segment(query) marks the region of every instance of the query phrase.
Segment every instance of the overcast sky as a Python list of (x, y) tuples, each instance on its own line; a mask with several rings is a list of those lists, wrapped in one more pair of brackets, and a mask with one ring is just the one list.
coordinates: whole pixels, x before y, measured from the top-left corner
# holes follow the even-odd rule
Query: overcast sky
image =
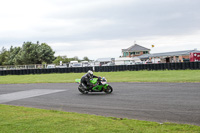
[[(196, 48), (200, 51), (200, 0), (0, 0), (0, 48), (5, 47), (8, 49), (11, 46), (22, 46), (23, 42), (30, 41), (34, 43), (38, 41), (41, 43), (45, 42), (55, 50), (55, 55), (67, 55), (67, 57), (72, 57), (77, 56), (81, 59), (86, 56), (92, 59), (107, 57), (113, 57), (118, 58), (121, 54), (121, 50), (129, 47), (134, 44), (134, 42), (147, 48), (151, 48), (151, 53), (165, 52), (185, 50), (191, 50)], [(152, 49), (151, 45), (156, 45)]]

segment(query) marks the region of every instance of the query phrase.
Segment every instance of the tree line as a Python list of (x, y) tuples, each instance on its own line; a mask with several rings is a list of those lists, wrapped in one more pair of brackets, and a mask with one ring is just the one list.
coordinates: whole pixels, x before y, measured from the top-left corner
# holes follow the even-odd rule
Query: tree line
[[(64, 63), (68, 63), (72, 60), (75, 60), (80, 61), (77, 56), (73, 58), (67, 58), (67, 56), (60, 56), (56, 57), (54, 56), (55, 52), (48, 44), (44, 43), (39, 44), (39, 41), (37, 41), (37, 43), (28, 42), (24, 42), (22, 46), (23, 47), (15, 47), (11, 46), (10, 49), (7, 50), (7, 49), (3, 47), (0, 52), (0, 65), (19, 65), (38, 64), (50, 64), (52, 63), (57, 65), (61, 63), (59, 62), (62, 61)], [(89, 61), (88, 57), (84, 57), (84, 60), (88, 60)]]

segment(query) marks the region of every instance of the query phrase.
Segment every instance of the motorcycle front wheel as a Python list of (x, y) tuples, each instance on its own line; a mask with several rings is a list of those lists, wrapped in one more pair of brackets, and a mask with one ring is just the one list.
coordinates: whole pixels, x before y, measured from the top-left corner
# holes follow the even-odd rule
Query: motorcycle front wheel
[(113, 89), (110, 85), (108, 85), (106, 91), (105, 89), (105, 93), (109, 94), (112, 93)]

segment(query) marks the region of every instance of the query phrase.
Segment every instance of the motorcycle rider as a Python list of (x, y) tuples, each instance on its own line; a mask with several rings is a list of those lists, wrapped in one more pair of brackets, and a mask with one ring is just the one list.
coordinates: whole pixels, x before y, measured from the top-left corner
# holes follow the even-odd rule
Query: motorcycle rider
[(94, 84), (90, 83), (90, 79), (94, 78), (98, 78), (98, 76), (93, 75), (93, 73), (90, 69), (86, 74), (82, 76), (81, 81), (81, 83), (85, 90), (86, 88), (86, 91), (88, 87), (90, 89), (94, 86), (92, 85)]

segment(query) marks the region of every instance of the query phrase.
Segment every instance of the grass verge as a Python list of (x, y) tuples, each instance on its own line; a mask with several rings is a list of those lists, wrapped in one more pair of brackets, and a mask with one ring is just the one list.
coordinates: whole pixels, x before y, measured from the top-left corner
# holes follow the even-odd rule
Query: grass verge
[[(200, 82), (200, 70), (167, 70), (163, 71), (132, 71), (112, 72), (94, 72), (94, 75), (106, 77), (109, 83), (110, 82)], [(0, 84), (6, 84), (25, 83), (73, 83), (76, 78), (80, 78), (85, 74), (83, 73), (66, 73), (64, 74), (47, 74), (27, 75), (14, 75), (0, 76)]]
[(126, 119), (107, 117), (82, 114), (65, 112), (52, 110), (47, 110), (30, 108), (13, 106), (5, 105), (0, 105), (0, 133), (14, 133), (18, 132), (23, 133), (37, 132), (58, 133), (98, 133), (113, 133), (111, 132), (132, 133), (166, 133), (164, 132), (176, 133), (180, 132), (182, 133), (186, 133), (190, 132), (195, 133), (200, 133), (200, 127), (198, 126), (181, 124), (165, 123), (161, 124), (154, 122), (140, 121), (138, 120)]

